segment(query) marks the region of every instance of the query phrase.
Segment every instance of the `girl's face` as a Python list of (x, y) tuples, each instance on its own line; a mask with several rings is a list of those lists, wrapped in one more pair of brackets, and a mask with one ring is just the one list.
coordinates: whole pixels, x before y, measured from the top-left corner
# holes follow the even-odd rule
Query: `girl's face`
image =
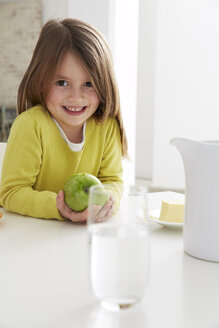
[(92, 84), (90, 74), (85, 68), (83, 62), (79, 56), (69, 51), (66, 54), (58, 69), (53, 81), (46, 101), (46, 105), (49, 111), (62, 128), (69, 139), (73, 142), (80, 142), (80, 140), (77, 141), (77, 137), (82, 131), (83, 124), (98, 108), (100, 100)]

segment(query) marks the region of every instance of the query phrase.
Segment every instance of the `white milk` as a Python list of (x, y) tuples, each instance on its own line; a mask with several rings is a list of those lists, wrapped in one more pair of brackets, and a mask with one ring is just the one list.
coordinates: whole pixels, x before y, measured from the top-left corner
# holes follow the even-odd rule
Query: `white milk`
[(129, 305), (138, 302), (142, 297), (147, 283), (149, 272), (149, 235), (147, 230), (141, 225), (125, 225), (121, 226), (111, 226), (101, 227), (97, 230), (93, 232), (91, 242), (91, 281), (93, 292), (98, 300), (114, 303), (120, 305)]

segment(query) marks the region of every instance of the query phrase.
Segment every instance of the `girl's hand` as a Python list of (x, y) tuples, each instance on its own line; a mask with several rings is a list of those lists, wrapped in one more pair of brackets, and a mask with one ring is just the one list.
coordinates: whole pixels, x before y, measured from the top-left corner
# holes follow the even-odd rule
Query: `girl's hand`
[(92, 212), (94, 219), (95, 222), (103, 222), (107, 220), (112, 216), (114, 205), (114, 200), (112, 195), (111, 194), (109, 201), (102, 207), (98, 205), (93, 205), (93, 209)]
[(64, 200), (64, 190), (63, 192), (62, 190), (58, 192), (56, 199), (56, 205), (62, 217), (69, 219), (73, 222), (76, 223), (86, 223), (88, 218), (88, 209), (86, 209), (82, 212), (76, 212), (67, 206)]
[[(64, 200), (64, 193), (63, 191), (59, 191), (56, 198), (56, 204), (59, 211), (62, 217), (69, 219), (73, 222), (76, 223), (86, 223), (88, 218), (88, 208), (83, 211), (84, 212), (76, 212), (67, 206)], [(114, 201), (113, 197), (111, 196), (108, 202), (101, 208), (100, 206), (96, 206), (96, 213), (95, 218), (97, 222), (102, 222), (108, 220), (111, 216), (113, 211)]]

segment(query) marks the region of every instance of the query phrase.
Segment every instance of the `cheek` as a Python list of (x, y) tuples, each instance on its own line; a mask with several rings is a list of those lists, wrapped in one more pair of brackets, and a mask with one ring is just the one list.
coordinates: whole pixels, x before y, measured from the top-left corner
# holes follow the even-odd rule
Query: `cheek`
[(95, 103), (98, 108), (100, 101), (100, 99), (98, 95), (94, 90), (90, 95), (92, 99), (93, 103)]
[(97, 107), (99, 106), (100, 100), (99, 96), (97, 94), (95, 98), (95, 99)]
[(48, 104), (52, 101), (50, 101), (50, 93), (49, 93), (45, 100), (45, 103), (48, 108)]
[(58, 91), (55, 91), (52, 87), (51, 90), (50, 90), (46, 99), (46, 105), (50, 103), (56, 102), (59, 98), (59, 96), (57, 92)]

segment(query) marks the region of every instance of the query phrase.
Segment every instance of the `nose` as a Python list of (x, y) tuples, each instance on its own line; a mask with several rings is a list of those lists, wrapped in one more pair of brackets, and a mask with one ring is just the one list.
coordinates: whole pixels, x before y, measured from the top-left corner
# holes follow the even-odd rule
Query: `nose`
[(81, 104), (80, 103), (84, 98), (84, 94), (82, 88), (78, 87), (74, 87), (76, 86), (69, 88), (68, 96), (68, 100), (77, 104)]

